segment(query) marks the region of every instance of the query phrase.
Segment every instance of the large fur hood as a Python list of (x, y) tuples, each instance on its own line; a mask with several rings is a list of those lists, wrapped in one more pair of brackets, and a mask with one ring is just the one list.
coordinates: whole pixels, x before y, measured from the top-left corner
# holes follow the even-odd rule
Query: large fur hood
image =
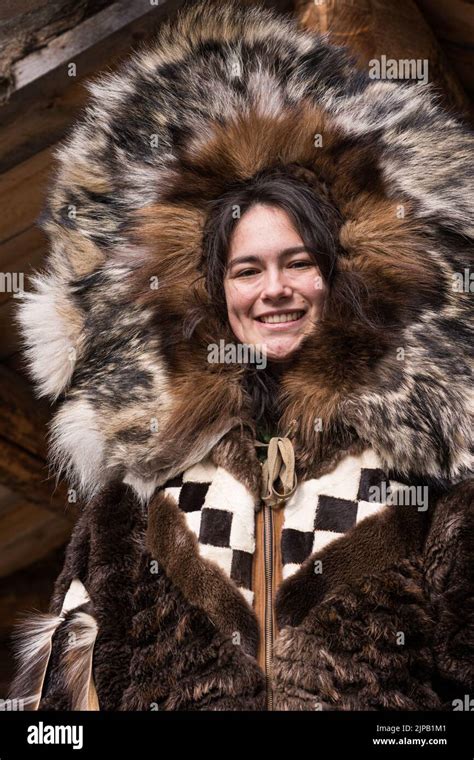
[(426, 86), (377, 81), (355, 71), (344, 51), (269, 10), (206, 2), (186, 6), (171, 23), (164, 24), (152, 46), (137, 53), (115, 73), (107, 73), (90, 85), (90, 104), (56, 155), (58, 163), (42, 222), (51, 242), (50, 258), (22, 303), (20, 317), (31, 371), (40, 394), (61, 402), (52, 425), (52, 458), (57, 471), (67, 473), (87, 497), (118, 476), (145, 494), (203, 458), (232, 428), (251, 425), (240, 365), (212, 365), (207, 360), (209, 341), (230, 340), (210, 314), (190, 340), (183, 328), (191, 309), (207, 300), (201, 266), (202, 236), (209, 204), (230, 187), (267, 168), (288, 166), (312, 173), (327, 188), (342, 217), (333, 293), (339, 292), (352, 275), (364, 278), (364, 320), (330, 295), (327, 316), (305, 343), (294, 365), (282, 376), (283, 432), (296, 419), (295, 448), (300, 475), (359, 442), (374, 449), (385, 467), (406, 474), (456, 482), (465, 479), (471, 464), (471, 292), (457, 285), (469, 272), (473, 224), (469, 163), (472, 138), (456, 120), (440, 111)]

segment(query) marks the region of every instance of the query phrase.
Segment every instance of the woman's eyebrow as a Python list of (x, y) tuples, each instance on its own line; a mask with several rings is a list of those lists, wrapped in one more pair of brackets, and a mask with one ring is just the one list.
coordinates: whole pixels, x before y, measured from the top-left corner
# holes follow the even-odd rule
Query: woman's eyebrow
[[(239, 263), (258, 263), (262, 258), (255, 255), (245, 255), (234, 258), (229, 264), (229, 269), (235, 265)], [(305, 246), (297, 246), (284, 249), (278, 253), (279, 258), (299, 252), (308, 251), (308, 248)]]

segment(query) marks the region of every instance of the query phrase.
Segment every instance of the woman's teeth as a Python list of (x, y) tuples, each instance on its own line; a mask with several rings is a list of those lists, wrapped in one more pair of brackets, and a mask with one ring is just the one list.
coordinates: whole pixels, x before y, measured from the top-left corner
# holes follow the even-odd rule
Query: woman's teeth
[(265, 323), (278, 323), (295, 321), (302, 317), (305, 311), (297, 311), (283, 314), (263, 316), (258, 318), (260, 322), (261, 321)]

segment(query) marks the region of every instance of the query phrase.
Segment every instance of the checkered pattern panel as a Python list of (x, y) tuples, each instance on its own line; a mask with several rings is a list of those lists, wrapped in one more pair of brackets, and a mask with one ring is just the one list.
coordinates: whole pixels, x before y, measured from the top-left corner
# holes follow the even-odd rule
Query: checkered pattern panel
[[(301, 482), (293, 495), (285, 505), (281, 539), (281, 551), (284, 579), (292, 575), (309, 556), (342, 536), (360, 521), (385, 508), (387, 493), (392, 486), (404, 487), (399, 483), (387, 479), (374, 452), (368, 449), (359, 456), (349, 456), (342, 460), (332, 472), (319, 478)], [(188, 526), (196, 535), (201, 556), (213, 561), (233, 580), (249, 604), (253, 606), (254, 594), (252, 587), (253, 560), (255, 549), (255, 511), (252, 497), (248, 490), (226, 470), (216, 466), (207, 458), (171, 480), (162, 487), (167, 494), (173, 497), (185, 515)]]
[(215, 466), (208, 458), (186, 470), (181, 476), (169, 480), (163, 487), (165, 493), (173, 497), (185, 514), (188, 525), (197, 537), (201, 556), (216, 562), (235, 583), (250, 605), (253, 605), (253, 592), (251, 588), (253, 560), (255, 548), (255, 510), (252, 497), (248, 490), (226, 470)]
[(378, 459), (373, 451), (367, 450), (359, 456), (349, 456), (340, 462), (332, 472), (320, 478), (302, 482), (284, 508), (285, 513), (281, 539), (281, 549), (284, 579), (292, 575), (309, 556), (343, 535), (360, 521), (386, 507), (385, 495), (390, 483), (380, 468)]

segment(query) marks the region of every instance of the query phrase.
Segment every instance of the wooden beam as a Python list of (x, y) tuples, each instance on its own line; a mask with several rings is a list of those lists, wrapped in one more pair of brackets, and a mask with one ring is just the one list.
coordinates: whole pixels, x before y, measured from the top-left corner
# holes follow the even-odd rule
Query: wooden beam
[(120, 0), (57, 37), (53, 38), (46, 46), (28, 55), (15, 63), (12, 68), (15, 90), (19, 90), (41, 77), (62, 66), (67, 67), (80, 55), (116, 32), (129, 25), (134, 21), (153, 12), (159, 2), (152, 3), (148, 0)]
[(474, 42), (474, 16), (472, 3), (468, 0), (417, 0), (417, 4), (427, 20), (443, 49), (445, 54), (472, 101), (474, 97), (474, 69), (473, 64)]
[(39, 459), (46, 460), (46, 444), (45, 439), (48, 423), (51, 417), (50, 406), (46, 400), (34, 398), (31, 385), (5, 367), (0, 365), (0, 435)]
[[(4, 274), (9, 273), (18, 275), (23, 274), (25, 291), (29, 289), (28, 278), (34, 271), (40, 269), (44, 262), (45, 255), (48, 249), (48, 239), (45, 233), (37, 226), (32, 226), (0, 244), (0, 273)], [(15, 305), (19, 302), (13, 297), (13, 293), (0, 290), (0, 304), (13, 300)]]
[[(0, 302), (0, 361), (10, 363), (17, 354), (18, 356), (20, 349), (20, 337), (17, 325), (13, 320), (13, 315), (15, 311), (15, 303), (13, 297), (8, 300)], [(24, 362), (24, 356), (19, 359)]]
[[(0, 134), (0, 174), (61, 139), (86, 102), (88, 94), (84, 86), (87, 80), (104, 70), (113, 71), (123, 59), (128, 57), (134, 48), (153, 39), (164, 19), (172, 16), (185, 0), (161, 0), (157, 6), (151, 0), (130, 0), (124, 3), (115, 3), (67, 31), (55, 40), (44, 41), (41, 48), (13, 64), (17, 79), (16, 87), (10, 86), (9, 98), (3, 104)], [(292, 8), (293, 0), (265, 0), (262, 4), (286, 12)], [(69, 77), (68, 65), (71, 61), (76, 64), (76, 77)], [(255, 0), (249, 2), (239, 1), (243, 4), (254, 4)], [(124, 9), (121, 17), (119, 10), (119, 4)], [(99, 30), (103, 36), (97, 40)], [(22, 128), (17, 128), (20, 119)]]
[[(36, 270), (41, 269), (45, 259), (48, 247), (48, 242), (46, 234), (35, 225), (20, 233), (0, 245), (0, 273), (3, 289), (0, 287), (0, 361), (4, 361), (20, 350), (20, 337), (18, 328), (15, 318), (18, 313), (20, 302), (13, 292), (5, 285), (20, 286), (27, 291), (30, 290), (29, 276)], [(20, 360), (23, 364), (21, 371), (25, 375), (25, 357), (21, 356)], [(12, 278), (9, 284), (6, 278), (9, 273)]]
[(0, 577), (4, 577), (45, 557), (53, 550), (65, 544), (70, 536), (75, 520), (68, 512), (65, 516), (54, 515), (30, 503), (17, 499), (16, 505), (8, 512), (0, 515)]
[[(42, 50), (36, 51), (15, 64), (16, 85), (11, 89), (9, 101), (2, 108), (2, 126), (0, 130), (0, 173), (29, 158), (36, 153), (60, 140), (87, 100), (88, 94), (84, 86), (87, 79), (106, 69), (113, 70), (121, 60), (128, 57), (136, 45), (151, 39), (156, 33), (162, 21), (183, 4), (183, 0), (162, 0), (158, 6), (147, 0), (129, 0), (115, 3), (49, 43)], [(76, 77), (71, 77), (69, 63), (75, 63)], [(21, 118), (22, 130), (17, 128)]]
[(16, 493), (23, 495), (26, 500), (48, 511), (62, 515), (69, 509), (75, 510), (77, 505), (68, 503), (66, 485), (62, 482), (55, 488), (54, 478), (49, 477), (48, 467), (45, 461), (39, 459), (0, 435), (0, 482)]
[(58, 0), (18, 0), (14, 2), (3, 2), (0, 6), (0, 30), (2, 53), (0, 60), (0, 77), (3, 87), (0, 93), (0, 98), (7, 97), (13, 83), (11, 70), (14, 63), (34, 50), (45, 46), (50, 39), (75, 26), (89, 16), (103, 9), (105, 5), (110, 4), (113, 0)]
[(34, 225), (44, 205), (52, 163), (52, 149), (45, 149), (0, 176), (0, 206), (2, 210), (0, 217), (0, 243), (7, 242), (13, 238), (31, 229)]
[(16, 493), (21, 494), (29, 502), (55, 514), (63, 515), (70, 510), (73, 516), (77, 508), (75, 503), (69, 504), (67, 486), (61, 482), (56, 488), (54, 479), (49, 477), (46, 439), (47, 427), (51, 414), (48, 402), (34, 398), (31, 386), (23, 378), (0, 365), (0, 482)]

